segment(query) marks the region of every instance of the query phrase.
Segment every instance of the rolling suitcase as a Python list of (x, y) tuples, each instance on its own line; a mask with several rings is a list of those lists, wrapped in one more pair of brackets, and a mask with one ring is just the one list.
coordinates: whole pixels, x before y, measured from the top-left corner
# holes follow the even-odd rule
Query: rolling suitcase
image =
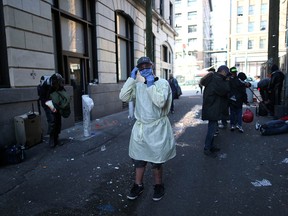
[(33, 111), (32, 113), (28, 113), (18, 116), (14, 117), (15, 132), (17, 144), (26, 146), (25, 147), (25, 148), (29, 148), (33, 146), (42, 142), (42, 136), (41, 119), (39, 113)]

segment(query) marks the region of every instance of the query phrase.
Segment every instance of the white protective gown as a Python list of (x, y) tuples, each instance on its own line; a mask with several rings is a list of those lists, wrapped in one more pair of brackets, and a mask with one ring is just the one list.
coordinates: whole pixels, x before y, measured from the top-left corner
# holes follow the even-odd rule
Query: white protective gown
[(157, 163), (163, 163), (176, 156), (176, 149), (174, 136), (170, 122), (167, 116), (170, 110), (172, 99), (172, 93), (168, 82), (164, 79), (160, 79), (154, 82), (154, 85), (147, 87), (147, 85), (142, 82), (138, 82), (132, 78), (128, 78), (121, 90), (119, 97), (123, 102), (128, 102), (136, 97), (135, 108), (135, 115), (136, 121), (133, 127), (130, 139), (129, 150), (129, 156), (134, 159)]

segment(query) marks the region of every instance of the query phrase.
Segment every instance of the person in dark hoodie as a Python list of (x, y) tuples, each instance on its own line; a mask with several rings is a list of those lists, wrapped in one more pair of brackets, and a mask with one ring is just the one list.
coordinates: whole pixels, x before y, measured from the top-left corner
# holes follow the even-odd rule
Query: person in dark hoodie
[(276, 105), (280, 105), (281, 103), (281, 95), (283, 86), (283, 82), (285, 78), (285, 76), (282, 71), (279, 70), (278, 66), (274, 64), (271, 68), (271, 75), (270, 81), (268, 87), (268, 91), (269, 105), (270, 113), (273, 117), (274, 115), (275, 104)]
[(217, 129), (218, 125), (218, 120), (229, 119), (228, 102), (228, 98), (227, 96), (230, 90), (229, 81), (227, 80), (227, 76), (229, 73), (229, 67), (223, 65), (218, 68), (217, 72), (213, 73), (213, 72), (208, 74), (200, 80), (200, 84), (205, 87), (203, 93), (202, 116), (202, 120), (208, 120), (208, 128), (205, 140), (204, 151), (204, 155), (215, 157), (220, 148), (216, 147), (213, 142), (215, 133)]
[(249, 104), (247, 99), (246, 88), (252, 87), (250, 86), (252, 85), (248, 82), (244, 82), (247, 78), (246, 74), (242, 72), (239, 72), (237, 76), (237, 71), (236, 67), (233, 67), (229, 69), (232, 75), (230, 79), (230, 91), (229, 98), (230, 118), (230, 127), (231, 131), (234, 131), (236, 127), (240, 131), (238, 132), (244, 133), (244, 131), (242, 127), (242, 111), (243, 103), (248, 104)]

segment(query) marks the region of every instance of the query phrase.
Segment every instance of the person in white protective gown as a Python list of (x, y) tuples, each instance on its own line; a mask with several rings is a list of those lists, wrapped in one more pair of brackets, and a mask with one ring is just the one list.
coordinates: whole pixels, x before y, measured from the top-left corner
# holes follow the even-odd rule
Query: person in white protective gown
[[(130, 76), (121, 89), (119, 97), (121, 101), (128, 102), (135, 99), (135, 113), (134, 113), (136, 120), (131, 133), (129, 148), (129, 155), (132, 159), (136, 169), (135, 181), (129, 195), (127, 197), (128, 199), (133, 200), (137, 198), (144, 190), (143, 179), (146, 166), (149, 161), (152, 165), (155, 182), (153, 200), (156, 201), (160, 200), (165, 194), (165, 189), (162, 181), (163, 163), (176, 156), (176, 149), (174, 136), (170, 122), (167, 116), (170, 110), (172, 99), (172, 92), (167, 80), (155, 77), (153, 73), (153, 64), (148, 57), (142, 57), (137, 61), (137, 65), (132, 71)], [(136, 79), (138, 70), (141, 76), (145, 78), (145, 82), (142, 82)]]

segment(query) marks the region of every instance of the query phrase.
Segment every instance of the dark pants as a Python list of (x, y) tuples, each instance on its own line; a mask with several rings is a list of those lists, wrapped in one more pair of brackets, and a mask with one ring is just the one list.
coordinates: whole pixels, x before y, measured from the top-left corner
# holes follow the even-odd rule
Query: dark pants
[(172, 100), (171, 104), (170, 111), (174, 111), (174, 100), (177, 96), (177, 93), (176, 92), (172, 92)]
[(283, 120), (272, 120), (265, 123), (266, 124), (261, 125), (260, 130), (261, 134), (264, 135), (274, 135), (279, 134), (288, 133), (288, 124)]
[(260, 93), (262, 100), (263, 101), (267, 101), (268, 99), (268, 94), (267, 90), (261, 90), (260, 88)]
[(208, 125), (208, 130), (206, 136), (205, 142), (205, 146), (204, 148), (205, 150), (209, 150), (214, 147), (213, 143), (214, 137), (214, 135), (217, 129), (218, 123), (218, 121), (216, 120), (209, 120)]
[(44, 105), (45, 106), (42, 106), (45, 112), (48, 125), (48, 133), (50, 136), (50, 141), (48, 142), (53, 142), (52, 145), (56, 145), (57, 144), (59, 135), (61, 131), (62, 122), (61, 121), (61, 116), (59, 112), (52, 112), (48, 106)]

